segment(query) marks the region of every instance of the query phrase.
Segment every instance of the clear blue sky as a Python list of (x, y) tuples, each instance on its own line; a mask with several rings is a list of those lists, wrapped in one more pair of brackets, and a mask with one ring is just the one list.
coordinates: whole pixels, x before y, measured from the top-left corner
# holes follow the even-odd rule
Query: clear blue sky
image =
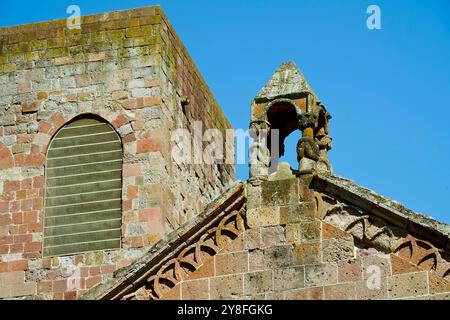
[[(450, 223), (450, 108), (450, 0), (413, 1), (317, 0), (230, 0), (224, 1), (202, 0), (160, 0), (160, 2), (234, 127), (248, 128), (251, 100), (284, 60), (294, 60), (301, 69), (310, 84), (332, 114), (331, 129), (334, 144), (330, 157), (335, 172), (379, 193), (401, 202), (410, 208)], [(71, 4), (80, 5), (82, 15), (157, 4), (158, 2), (133, 0), (85, 1), (24, 1), (6, 1), (1, 4), (0, 25), (5, 26), (66, 17), (66, 7)], [(366, 9), (371, 3), (381, 7), (382, 30), (377, 31), (366, 29)], [(286, 158), (291, 164), (295, 163), (295, 141), (292, 137), (287, 147), (290, 153)], [(237, 178), (246, 179), (248, 167), (238, 167)]]

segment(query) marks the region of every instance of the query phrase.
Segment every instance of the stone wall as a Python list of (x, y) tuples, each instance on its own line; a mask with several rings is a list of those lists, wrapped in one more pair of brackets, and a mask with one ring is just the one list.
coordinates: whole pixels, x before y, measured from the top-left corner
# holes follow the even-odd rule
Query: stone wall
[[(81, 17), (81, 29), (68, 30), (65, 20), (60, 20), (0, 29), (0, 298), (75, 299), (85, 290), (105, 280), (117, 269), (129, 264), (165, 235), (201, 211), (207, 203), (219, 195), (234, 178), (234, 167), (230, 165), (176, 165), (171, 158), (171, 133), (175, 128), (190, 127), (197, 120), (202, 121), (204, 128), (216, 128), (224, 132), (230, 125), (160, 7), (146, 8)], [(51, 258), (42, 258), (42, 240), (44, 213), (44, 173), (47, 149), (51, 139), (61, 127), (75, 117), (84, 114), (95, 114), (108, 121), (118, 132), (122, 140), (124, 154), (122, 196), (122, 249)]]
[[(435, 247), (429, 242), (412, 236), (386, 222), (381, 224), (373, 223), (370, 212), (354, 212), (362, 210), (348, 203), (344, 205), (331, 197), (314, 191), (310, 186), (314, 176), (289, 177), (279, 172), (265, 181), (247, 184), (247, 197), (246, 230), (227, 246), (163, 295), (163, 299), (306, 299), (314, 300), (343, 299), (450, 299), (450, 264), (445, 252)], [(364, 227), (359, 223), (365, 219), (370, 220)]]

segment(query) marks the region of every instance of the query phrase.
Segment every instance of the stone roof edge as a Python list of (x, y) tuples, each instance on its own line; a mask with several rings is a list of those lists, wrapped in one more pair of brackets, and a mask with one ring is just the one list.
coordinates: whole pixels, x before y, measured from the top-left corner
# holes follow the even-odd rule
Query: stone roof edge
[[(98, 22), (104, 22), (107, 20), (117, 20), (141, 17), (151, 15), (165, 15), (161, 5), (153, 5), (149, 6), (145, 6), (131, 9), (109, 11), (109, 12), (81, 15), (81, 24), (88, 24)], [(43, 30), (48, 30), (60, 28), (66, 26), (67, 17), (63, 18), (59, 18), (51, 20), (28, 23), (8, 26), (0, 26), (0, 35), (12, 35), (24, 32)]]
[(245, 198), (245, 187), (243, 182), (237, 181), (230, 186), (227, 191), (210, 203), (201, 214), (196, 216), (177, 229), (167, 235), (153, 246), (140, 258), (130, 265), (122, 268), (113, 273), (113, 277), (90, 289), (83, 294), (79, 299), (86, 300), (95, 300), (120, 298), (128, 292), (133, 290), (147, 278), (149, 273), (161, 267), (168, 261), (177, 256), (179, 252), (195, 241), (213, 224), (221, 219), (239, 203)]
[(431, 217), (413, 211), (405, 207), (401, 204), (395, 201), (378, 194), (373, 191), (358, 185), (353, 181), (348, 179), (331, 174), (320, 173), (315, 175), (312, 183), (315, 190), (323, 192), (342, 199), (362, 209), (366, 210), (372, 214), (402, 229), (406, 230), (412, 234), (423, 237), (427, 240), (436, 244), (440, 247), (450, 249), (450, 225), (436, 220)]

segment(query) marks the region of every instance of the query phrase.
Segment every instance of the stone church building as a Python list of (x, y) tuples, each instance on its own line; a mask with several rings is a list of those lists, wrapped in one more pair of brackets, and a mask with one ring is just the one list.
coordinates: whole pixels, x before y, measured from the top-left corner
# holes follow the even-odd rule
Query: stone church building
[[(217, 128), (224, 134), (231, 126), (161, 8), (157, 6), (81, 17), (81, 28), (68, 28), (66, 19), (11, 27), (0, 28), (0, 298), (7, 299), (332, 299), (450, 299), (450, 227), (406, 208), (399, 204), (334, 174), (326, 155), (332, 146), (328, 127), (331, 115), (312, 90), (295, 64), (283, 63), (252, 102), (250, 127), (256, 142), (250, 147), (250, 179), (245, 182), (235, 181), (235, 167), (230, 163), (198, 164), (179, 164), (173, 161), (171, 134), (180, 127), (193, 132), (193, 122), (200, 121), (204, 129)], [(284, 150), (284, 139), (296, 129), (303, 133), (297, 147), (299, 166), (292, 169), (286, 164), (274, 165)], [(275, 129), (279, 132), (277, 148), (269, 140)], [(222, 149), (233, 152), (234, 141), (225, 141)]]

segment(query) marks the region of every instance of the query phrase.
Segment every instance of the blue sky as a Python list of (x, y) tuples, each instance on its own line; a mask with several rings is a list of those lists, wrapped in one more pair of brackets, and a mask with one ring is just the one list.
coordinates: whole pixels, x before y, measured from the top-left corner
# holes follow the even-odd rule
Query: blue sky
[[(116, 1), (59, 0), (55, 1), (9, 1), (1, 4), (0, 25), (5, 26), (67, 17), (66, 6), (73, 4), (79, 5), (83, 15), (157, 4), (161, 4), (234, 127), (248, 128), (251, 100), (269, 79), (279, 64), (287, 60), (295, 61), (311, 85), (333, 116), (330, 125), (334, 148), (329, 153), (336, 174), (355, 180), (359, 184), (400, 202), (412, 209), (450, 223), (450, 125), (450, 0), (415, 1), (347, 0), (232, 0), (222, 1), (202, 0)], [(368, 30), (366, 26), (366, 9), (372, 3), (381, 8), (382, 30)], [(294, 165), (296, 137), (289, 137), (285, 160)], [(237, 178), (247, 179), (248, 166), (238, 166)]]

